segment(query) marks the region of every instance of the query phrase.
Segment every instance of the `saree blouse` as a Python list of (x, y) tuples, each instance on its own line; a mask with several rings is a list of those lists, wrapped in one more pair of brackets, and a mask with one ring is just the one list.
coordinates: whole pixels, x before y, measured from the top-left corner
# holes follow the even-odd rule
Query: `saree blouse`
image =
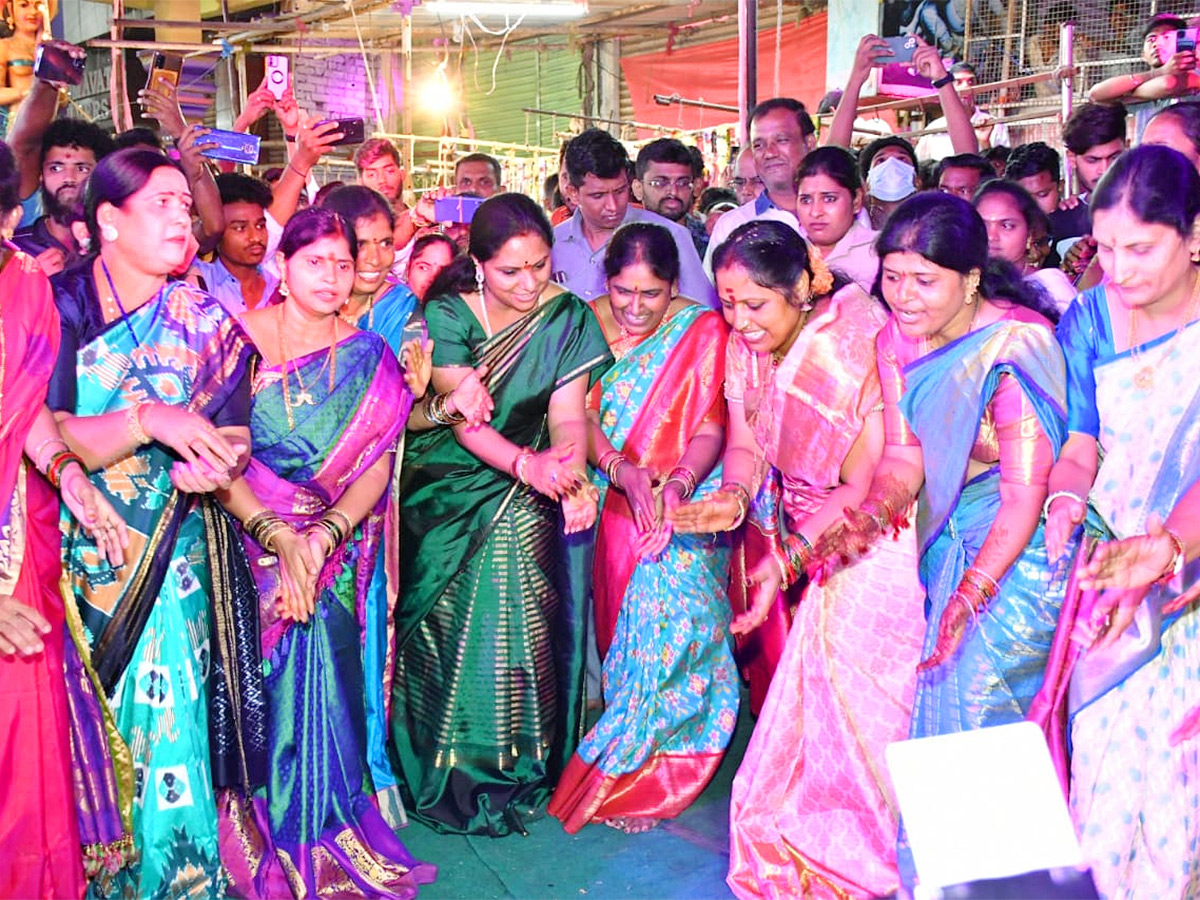
[[(1054, 449), (1039, 422), (1034, 406), (1014, 376), (1006, 373), (1000, 376), (996, 390), (981, 412), (970, 459), (987, 467), (999, 465), (1001, 482), (1009, 484), (1022, 485), (1045, 484), (1054, 461)], [(877, 345), (878, 364), (884, 403), (885, 440), (888, 445), (920, 447), (920, 441), (899, 408), (899, 401), (907, 389), (905, 371), (908, 365), (928, 354), (923, 340), (904, 337), (894, 317), (879, 334)], [(1052, 326), (1044, 317), (1024, 307), (1014, 306), (1004, 311), (1003, 319)]]

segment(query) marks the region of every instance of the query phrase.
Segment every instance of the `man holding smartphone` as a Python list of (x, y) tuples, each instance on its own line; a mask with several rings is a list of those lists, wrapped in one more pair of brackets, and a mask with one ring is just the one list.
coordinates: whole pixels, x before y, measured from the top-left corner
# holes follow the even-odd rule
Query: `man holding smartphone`
[(1094, 85), (1088, 93), (1088, 100), (1098, 103), (1124, 102), (1135, 118), (1135, 140), (1140, 140), (1141, 133), (1153, 114), (1170, 100), (1200, 90), (1200, 75), (1196, 70), (1195, 29), (1182, 17), (1166, 13), (1153, 16), (1143, 30), (1142, 58), (1148, 68), (1144, 71), (1113, 76)]

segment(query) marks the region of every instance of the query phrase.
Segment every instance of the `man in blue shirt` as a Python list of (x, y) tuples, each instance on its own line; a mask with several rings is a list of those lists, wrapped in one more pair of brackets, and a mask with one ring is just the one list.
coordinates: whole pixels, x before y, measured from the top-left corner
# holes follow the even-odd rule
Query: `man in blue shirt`
[(216, 178), (224, 211), (225, 227), (212, 262), (194, 261), (192, 270), (204, 280), (206, 288), (230, 314), (235, 315), (268, 303), (278, 284), (278, 278), (264, 263), (269, 249), (273, 250), (267, 226), (267, 212), (273, 201), (272, 190), (263, 180), (237, 173), (226, 173)]
[(627, 153), (622, 144), (609, 134), (599, 129), (589, 129), (571, 140), (565, 155), (567, 182), (559, 187), (577, 208), (571, 218), (555, 227), (552, 260), (555, 281), (589, 302), (607, 292), (603, 263), (609, 240), (619, 227), (630, 222), (647, 222), (660, 225), (670, 232), (678, 248), (680, 263), (679, 293), (715, 309), (717, 302), (714, 288), (708, 280), (687, 229), (655, 213), (631, 205)]

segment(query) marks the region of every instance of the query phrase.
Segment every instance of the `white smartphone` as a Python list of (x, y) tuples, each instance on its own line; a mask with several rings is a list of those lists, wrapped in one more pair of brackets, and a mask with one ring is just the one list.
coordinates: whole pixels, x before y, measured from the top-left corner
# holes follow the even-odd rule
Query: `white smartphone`
[(288, 86), (289, 64), (288, 57), (283, 55), (267, 55), (266, 60), (266, 82), (268, 89), (277, 101), (282, 100)]

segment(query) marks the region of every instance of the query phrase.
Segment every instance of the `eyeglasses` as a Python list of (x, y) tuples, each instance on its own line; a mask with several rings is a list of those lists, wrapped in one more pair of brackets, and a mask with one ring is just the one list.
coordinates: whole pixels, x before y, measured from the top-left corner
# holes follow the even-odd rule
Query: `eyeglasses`
[(695, 184), (695, 178), (684, 178), (672, 179), (661, 177), (657, 177), (646, 180), (646, 185), (657, 190), (663, 190), (672, 186), (681, 191), (687, 191), (692, 190)]
[(761, 178), (756, 176), (750, 179), (736, 177), (730, 180), (730, 186), (735, 189), (740, 189), (746, 187), (747, 185), (758, 186), (762, 185), (763, 183)]

